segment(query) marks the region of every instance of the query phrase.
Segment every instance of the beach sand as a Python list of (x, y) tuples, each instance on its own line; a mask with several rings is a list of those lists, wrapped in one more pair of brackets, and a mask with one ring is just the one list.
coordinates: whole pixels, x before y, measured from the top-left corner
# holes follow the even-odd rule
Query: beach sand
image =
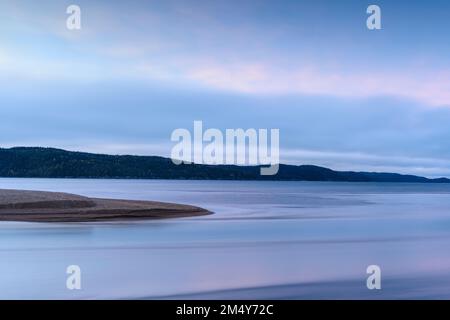
[(50, 192), (0, 189), (0, 221), (54, 222), (83, 222), (140, 219), (156, 219), (200, 216), (212, 213), (207, 210), (195, 206), (149, 201), (142, 201), (107, 199), (89, 198), (73, 194)]

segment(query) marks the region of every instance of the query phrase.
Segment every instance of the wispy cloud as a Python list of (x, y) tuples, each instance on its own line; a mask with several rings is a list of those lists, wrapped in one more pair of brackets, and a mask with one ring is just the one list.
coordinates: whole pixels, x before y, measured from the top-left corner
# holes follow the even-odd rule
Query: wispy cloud
[(351, 71), (343, 72), (324, 71), (313, 66), (283, 71), (277, 70), (270, 66), (250, 64), (249, 65), (227, 66), (216, 65), (200, 67), (191, 71), (189, 77), (193, 80), (214, 88), (252, 94), (289, 94), (312, 95), (323, 95), (348, 98), (367, 98), (381, 96), (388, 96), (413, 100), (430, 106), (450, 106), (450, 71), (430, 71), (423, 73), (412, 70), (385, 72), (370, 71), (363, 74)]

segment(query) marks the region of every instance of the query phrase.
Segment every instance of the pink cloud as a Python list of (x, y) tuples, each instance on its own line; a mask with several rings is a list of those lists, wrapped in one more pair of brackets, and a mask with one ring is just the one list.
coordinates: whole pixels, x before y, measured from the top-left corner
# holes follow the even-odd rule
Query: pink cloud
[(348, 72), (327, 72), (310, 66), (291, 70), (278, 70), (262, 65), (251, 65), (223, 66), (217, 65), (200, 67), (189, 72), (188, 76), (192, 81), (196, 81), (205, 86), (222, 90), (235, 91), (250, 94), (292, 94), (333, 96), (347, 98), (367, 98), (379, 96), (389, 96), (408, 99), (432, 106), (450, 106), (450, 72), (417, 72), (413, 70), (390, 72), (374, 72), (363, 74)]

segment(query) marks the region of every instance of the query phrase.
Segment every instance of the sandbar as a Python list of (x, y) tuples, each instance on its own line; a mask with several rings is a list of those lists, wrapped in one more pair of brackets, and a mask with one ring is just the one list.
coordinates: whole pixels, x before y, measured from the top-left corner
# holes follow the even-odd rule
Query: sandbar
[(125, 220), (155, 219), (190, 217), (207, 215), (213, 213), (205, 209), (195, 206), (180, 204), (150, 201), (92, 198), (68, 193), (36, 191), (0, 189), (0, 221), (52, 222), (81, 222), (102, 221)]

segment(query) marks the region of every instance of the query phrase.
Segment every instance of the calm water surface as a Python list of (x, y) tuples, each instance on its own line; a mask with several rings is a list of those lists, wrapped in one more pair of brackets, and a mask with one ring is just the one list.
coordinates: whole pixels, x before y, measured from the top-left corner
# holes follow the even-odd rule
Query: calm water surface
[[(95, 197), (167, 201), (197, 205), (216, 212), (206, 217), (151, 221), (103, 223), (32, 223), (0, 222), (0, 298), (69, 298), (271, 298), (295, 299), (316, 298), (450, 298), (450, 184), (412, 184), (216, 181), (112, 180), (37, 179), (0, 179), (0, 188), (69, 192)], [(366, 267), (374, 263), (382, 268), (382, 291), (371, 291), (366, 288)], [(82, 291), (66, 290), (66, 267), (73, 264), (80, 265), (82, 272)]]

